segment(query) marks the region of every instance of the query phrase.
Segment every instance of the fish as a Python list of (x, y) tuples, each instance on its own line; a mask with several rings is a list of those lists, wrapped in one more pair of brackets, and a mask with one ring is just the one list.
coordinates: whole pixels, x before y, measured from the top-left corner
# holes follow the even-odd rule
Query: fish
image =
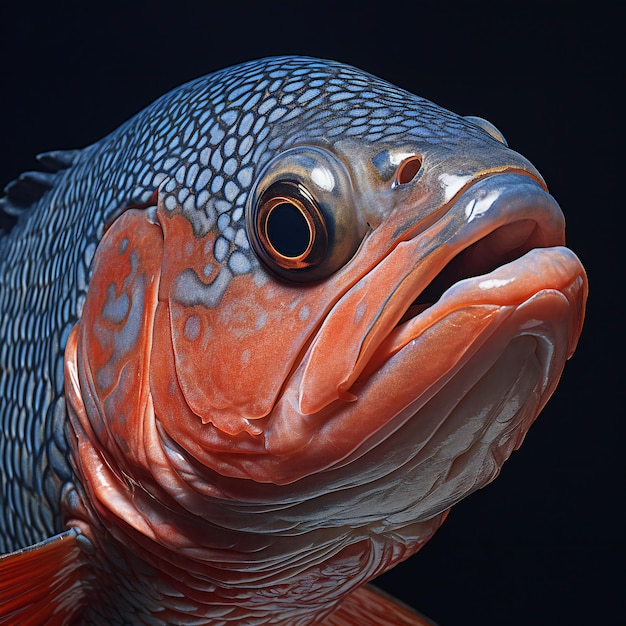
[(368, 73), (339, 62), (298, 56), (280, 56), (245, 62), (201, 77), (169, 92), (102, 139), (81, 150), (58, 150), (39, 155), (40, 171), (26, 172), (7, 186), (0, 206), (4, 227), (0, 236), (0, 623), (323, 625), (432, 624), (427, 618), (371, 587), (369, 582), (416, 552), (433, 536), (454, 504), (493, 480), (552, 395), (582, 331), (588, 284), (583, 264), (566, 245), (564, 215), (535, 166), (509, 146), (500, 130), (482, 117), (457, 115)]

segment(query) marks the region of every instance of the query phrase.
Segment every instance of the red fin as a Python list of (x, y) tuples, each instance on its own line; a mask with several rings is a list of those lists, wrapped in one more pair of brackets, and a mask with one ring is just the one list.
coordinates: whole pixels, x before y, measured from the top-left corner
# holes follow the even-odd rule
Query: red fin
[(81, 552), (76, 538), (79, 532), (72, 529), (32, 546), (0, 556), (0, 624), (16, 624), (37, 626), (43, 624), (50, 626), (68, 624), (75, 618), (80, 610), (84, 595), (80, 582), (81, 568)]
[(342, 602), (337, 610), (322, 622), (322, 626), (436, 626), (434, 622), (423, 616), (381, 591), (369, 585), (365, 585), (350, 593)]

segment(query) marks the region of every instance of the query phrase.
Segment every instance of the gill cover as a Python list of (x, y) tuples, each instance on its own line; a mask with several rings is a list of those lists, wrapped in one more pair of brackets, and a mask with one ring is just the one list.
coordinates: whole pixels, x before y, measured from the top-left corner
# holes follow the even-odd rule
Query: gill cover
[[(163, 253), (163, 235), (153, 210), (128, 209), (114, 222), (100, 242), (94, 261), (92, 278), (80, 321), (72, 333), (66, 354), (71, 374), (65, 383), (71, 387), (68, 399), (75, 415), (103, 415), (105, 420), (84, 418), (82, 428), (89, 430), (95, 428), (94, 435), (106, 450), (118, 450), (117, 462), (131, 465), (144, 462), (144, 414), (151, 406), (149, 369)], [(72, 345), (77, 351), (73, 354), (71, 350)]]

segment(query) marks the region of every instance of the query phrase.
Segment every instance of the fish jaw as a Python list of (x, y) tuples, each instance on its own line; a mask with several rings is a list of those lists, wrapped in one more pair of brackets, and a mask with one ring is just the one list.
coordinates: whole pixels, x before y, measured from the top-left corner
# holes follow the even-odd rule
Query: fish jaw
[[(565, 247), (563, 215), (555, 201), (529, 177), (511, 173), (483, 179), (465, 191), (441, 220), (416, 238), (401, 242), (375, 270), (344, 295), (327, 318), (288, 385), (265, 433), (267, 448), (277, 454), (289, 454), (298, 449), (303, 458), (312, 458), (310, 466), (300, 457), (297, 474), (280, 476), (279, 481), (298, 479), (319, 462), (329, 466), (378, 440), (380, 436), (416, 414), (419, 406), (455, 375), (479, 348), (487, 354), (491, 344), (495, 355), (518, 336), (541, 336), (540, 344), (551, 348), (539, 351), (542, 373), (533, 394), (542, 398), (533, 411), (533, 419), (551, 394), (580, 334), (587, 291), (586, 277), (580, 261)], [(411, 305), (447, 272), (451, 283), (435, 304), (412, 316)], [(463, 279), (458, 260), (468, 263), (471, 277)], [(362, 334), (360, 342), (354, 342), (354, 329)], [(361, 318), (350, 317), (349, 311), (360, 311)]]
[[(380, 450), (404, 449), (407, 457), (417, 460), (423, 449), (427, 450), (420, 480), (424, 482), (431, 456), (443, 455), (450, 460), (443, 477), (454, 463), (454, 451), (476, 442), (466, 431), (465, 424), (477, 421), (475, 436), (489, 429), (489, 424), (505, 424), (502, 441), (483, 458), (474, 459), (476, 475), (466, 474), (473, 488), (494, 478), (500, 466), (521, 441), (533, 421), (554, 390), (578, 335), (586, 286), (577, 258), (567, 249), (558, 247), (534, 251), (494, 272), (453, 287), (434, 306), (391, 331), (349, 390), (357, 399), (351, 403), (336, 401), (337, 411), (327, 410), (324, 423), (313, 433), (316, 416), (301, 415), (288, 390), (268, 431), (268, 440), (283, 455), (290, 449), (298, 448), (297, 471), (271, 476), (277, 482), (297, 480), (322, 465), (334, 469), (371, 454), (380, 475), (393, 471), (398, 455), (384, 455)], [(521, 281), (514, 279), (521, 263), (534, 266), (538, 273)], [(444, 499), (448, 506), (468, 493), (464, 491)], [(505, 399), (501, 407), (489, 408), (493, 398)], [(455, 410), (439, 408), (444, 398)], [(490, 466), (492, 456), (498, 458), (497, 468)], [(400, 435), (387, 441), (395, 431)], [(451, 413), (457, 416), (445, 423)], [(426, 510), (420, 507), (418, 518)]]
[(536, 310), (537, 319), (529, 319), (520, 330), (528, 329), (528, 334), (541, 334), (540, 330), (534, 333), (533, 329), (541, 327), (542, 321), (560, 317), (560, 307), (562, 302), (574, 313), (567, 318), (568, 323), (552, 342), (560, 341), (562, 357), (568, 359), (574, 352), (581, 329), (584, 306), (584, 275), (576, 272), (581, 263), (570, 249), (560, 246), (550, 248), (533, 249), (517, 260), (510, 262), (488, 274), (463, 280), (449, 288), (438, 301), (422, 313), (397, 326), (379, 346), (374, 356), (367, 364), (361, 375), (366, 378), (411, 342), (418, 340), (430, 329), (454, 312), (479, 308), (499, 310), (509, 307), (519, 309), (532, 303), (532, 307), (542, 306)]
[[(501, 174), (478, 181), (463, 193), (434, 225), (413, 238), (402, 241), (381, 263), (342, 298), (328, 317), (313, 343), (300, 391), (299, 409), (306, 414), (315, 413), (337, 398), (336, 389), (343, 391), (350, 387), (381, 341), (396, 324), (407, 309), (461, 252), (476, 244), (481, 247), (466, 252), (462, 262), (471, 268), (459, 267), (457, 272), (470, 272), (477, 275), (519, 255), (519, 249), (524, 251), (539, 246), (560, 245), (564, 243), (564, 220), (558, 205), (540, 186), (527, 176), (519, 174)], [(328, 363), (330, 346), (334, 345), (346, 322), (356, 325), (361, 338), (347, 345), (346, 359), (332, 361), (333, 366), (320, 367), (322, 362)], [(459, 275), (448, 278), (451, 282), (463, 276)]]

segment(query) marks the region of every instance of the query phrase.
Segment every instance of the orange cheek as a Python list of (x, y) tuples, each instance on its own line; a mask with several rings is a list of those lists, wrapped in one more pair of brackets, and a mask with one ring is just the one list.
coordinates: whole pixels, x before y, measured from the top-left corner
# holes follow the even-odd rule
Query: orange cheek
[(283, 383), (306, 341), (311, 329), (306, 305), (298, 305), (299, 296), (285, 292), (277, 285), (267, 284), (259, 289), (250, 275), (233, 277), (218, 307), (213, 309), (201, 305), (185, 306), (170, 298), (170, 315), (172, 339), (176, 363), (176, 373), (189, 406), (206, 422), (211, 422), (234, 433), (244, 429), (252, 432), (258, 428), (248, 422), (264, 417), (270, 412)]
[(249, 273), (234, 275), (226, 264), (218, 264), (213, 255), (215, 235), (211, 230), (203, 237), (196, 237), (188, 220), (179, 213), (161, 217), (165, 243), (163, 268), (159, 296), (160, 303), (155, 330), (155, 350), (171, 350), (165, 344), (171, 344), (175, 367), (174, 371), (158, 375), (165, 385), (168, 374), (176, 377), (186, 403), (204, 423), (212, 423), (231, 435), (244, 431), (254, 434), (260, 432), (260, 426), (252, 423), (270, 412), (292, 364), (300, 352), (314, 323), (311, 304), (304, 301), (302, 288), (279, 283), (255, 268)]

